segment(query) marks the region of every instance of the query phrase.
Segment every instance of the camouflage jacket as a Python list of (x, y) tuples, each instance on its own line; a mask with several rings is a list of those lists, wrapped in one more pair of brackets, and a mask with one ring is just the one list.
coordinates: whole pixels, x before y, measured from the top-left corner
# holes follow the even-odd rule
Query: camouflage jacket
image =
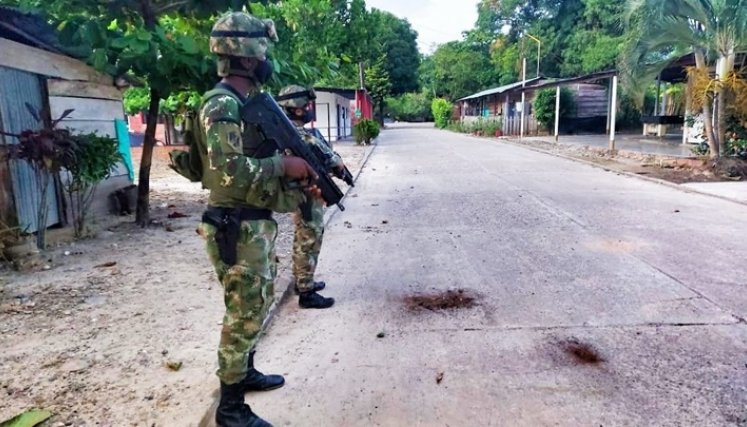
[(205, 101), (200, 110), (200, 120), (205, 133), (205, 139), (208, 163), (204, 169), (203, 182), (210, 191), (209, 203), (215, 206), (228, 207), (251, 206), (265, 208), (278, 212), (292, 212), (306, 197), (299, 190), (285, 190), (283, 183), (284, 170), (280, 153), (275, 152), (259, 155), (264, 141), (256, 129), (243, 124), (240, 115), (240, 98), (229, 95), (216, 95)]
[(329, 147), (329, 145), (312, 134), (298, 122), (294, 122), (299, 132), (306, 143), (318, 146), (325, 155), (326, 161), (326, 166), (329, 168), (335, 168), (343, 165), (343, 162), (340, 156)]

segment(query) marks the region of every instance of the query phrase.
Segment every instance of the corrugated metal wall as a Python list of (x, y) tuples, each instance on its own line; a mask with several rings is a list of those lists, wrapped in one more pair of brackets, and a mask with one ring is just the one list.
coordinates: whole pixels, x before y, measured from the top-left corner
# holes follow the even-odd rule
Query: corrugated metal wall
[[(44, 104), (42, 81), (39, 75), (0, 66), (0, 114), (5, 132), (18, 133), (26, 129), (38, 129), (43, 125), (37, 122), (30, 114), (25, 104), (30, 104), (35, 110), (41, 110)], [(11, 161), (10, 174), (18, 221), (21, 228), (30, 233), (38, 230), (37, 211), (41, 198), (41, 189), (38, 185), (33, 169), (24, 161)], [(51, 186), (47, 199), (49, 207), (47, 226), (55, 225), (60, 222), (60, 217), (55, 188)], [(11, 137), (5, 137), (5, 141), (10, 144), (16, 144), (18, 139)]]

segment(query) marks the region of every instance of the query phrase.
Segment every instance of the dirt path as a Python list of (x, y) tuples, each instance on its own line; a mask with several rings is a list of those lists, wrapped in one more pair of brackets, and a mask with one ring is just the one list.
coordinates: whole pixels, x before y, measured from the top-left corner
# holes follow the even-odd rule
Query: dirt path
[[(159, 148), (154, 159), (152, 175), (152, 226), (146, 230), (135, 227), (132, 217), (126, 217), (94, 238), (55, 248), (45, 255), (48, 270), (22, 274), (0, 269), (0, 333), (3, 351), (0, 355), (0, 421), (33, 407), (51, 410), (55, 415), (47, 426), (100, 426), (153, 425), (165, 412), (178, 413), (180, 408), (209, 405), (209, 396), (196, 395), (203, 401), (189, 401), (189, 390), (199, 388), (216, 367), (215, 353), (222, 314), (222, 293), (194, 229), (207, 200), (207, 193), (168, 170), (166, 149)], [(281, 261), (281, 276), (288, 274), (293, 229), (288, 215), (275, 215), (280, 227), (276, 251)], [(370, 147), (360, 147), (348, 142), (339, 142), (334, 146), (354, 174), (359, 170)]]

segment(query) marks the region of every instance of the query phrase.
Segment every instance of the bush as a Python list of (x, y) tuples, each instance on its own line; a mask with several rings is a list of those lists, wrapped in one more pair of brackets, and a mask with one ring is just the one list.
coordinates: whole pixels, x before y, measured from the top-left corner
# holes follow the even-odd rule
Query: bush
[(370, 144), (372, 140), (379, 136), (380, 130), (379, 124), (376, 121), (368, 119), (364, 119), (357, 123), (354, 127), (353, 131), (355, 140), (357, 144)]
[[(555, 118), (556, 89), (552, 88), (548, 88), (539, 91), (533, 103), (534, 111), (536, 119), (541, 126), (545, 129), (550, 129), (550, 126), (554, 126)], [(575, 111), (575, 103), (572, 92), (567, 88), (561, 88), (560, 95), (560, 118), (570, 117)]]
[(744, 160), (747, 160), (747, 139), (730, 139), (726, 142), (725, 153), (726, 156), (730, 156), (737, 157)]
[(431, 107), (436, 127), (443, 129), (447, 127), (452, 114), (452, 104), (446, 100), (442, 98), (437, 98), (432, 101)]
[(0, 221), (0, 261), (6, 260), (4, 251), (6, 247), (10, 247), (17, 243), (20, 238), (20, 230), (16, 227), (11, 227), (7, 225)]
[(461, 133), (475, 134), (483, 136), (496, 136), (497, 131), (502, 129), (502, 122), (501, 118), (489, 119), (481, 118), (476, 121), (468, 124), (463, 123), (460, 121), (452, 121), (448, 123), (447, 128), (450, 130)]
[(432, 98), (426, 93), (407, 93), (400, 96), (387, 98), (386, 103), (385, 114), (397, 121), (412, 122), (427, 122), (433, 120), (433, 115), (431, 109)]
[(73, 214), (74, 232), (76, 237), (83, 237), (87, 216), (97, 187), (99, 183), (109, 177), (111, 172), (122, 159), (121, 155), (118, 151), (118, 144), (116, 140), (107, 136), (100, 136), (95, 133), (74, 135), (77, 145), (75, 152), (75, 160), (64, 168), (70, 173), (70, 179), (64, 186), (71, 202), (71, 209)]
[(467, 133), (466, 126), (460, 121), (450, 121), (447, 125), (447, 129), (455, 132), (462, 133)]

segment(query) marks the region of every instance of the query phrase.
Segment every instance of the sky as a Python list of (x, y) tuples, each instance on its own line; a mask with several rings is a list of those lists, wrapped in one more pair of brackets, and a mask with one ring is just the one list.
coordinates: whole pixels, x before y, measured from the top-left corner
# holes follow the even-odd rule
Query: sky
[(477, 4), (479, 0), (366, 0), (366, 5), (370, 8), (376, 8), (388, 11), (401, 18), (406, 18), (418, 34), (419, 49), (423, 53), (431, 53), (434, 49), (435, 45), (444, 43), (449, 41), (461, 39), (463, 31), (473, 28), (477, 18)]

